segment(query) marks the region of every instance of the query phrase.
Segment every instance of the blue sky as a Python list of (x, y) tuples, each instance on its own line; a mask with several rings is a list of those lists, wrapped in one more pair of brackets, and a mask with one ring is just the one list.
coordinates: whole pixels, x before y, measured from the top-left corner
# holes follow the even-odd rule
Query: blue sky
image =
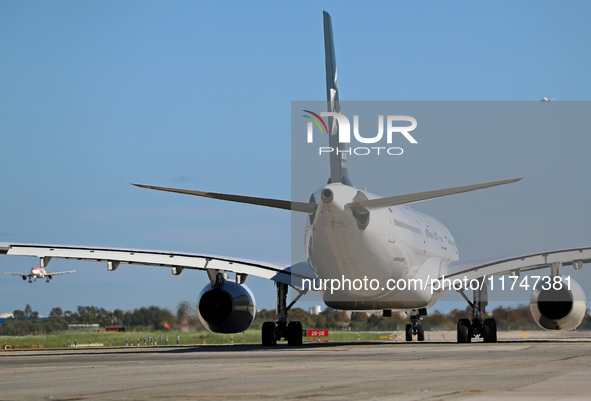
[[(545, 95), (563, 101), (587, 101), (591, 90), (588, 71), (591, 4), (584, 2), (501, 2), (482, 4), (467, 2), (372, 2), (368, 4), (333, 2), (300, 2), (296, 5), (234, 2), (51, 2), (8, 1), (0, 3), (0, 136), (3, 140), (0, 168), (0, 241), (104, 246), (200, 252), (288, 262), (290, 255), (290, 216), (287, 212), (143, 190), (128, 185), (132, 182), (286, 199), (290, 199), (290, 107), (293, 100), (323, 100), (325, 96), (322, 9), (332, 14), (342, 100), (451, 100), (532, 101)], [(472, 195), (422, 204), (419, 209), (438, 217), (455, 234), (462, 256), (473, 258), (591, 244), (588, 191), (584, 186), (589, 180), (585, 149), (591, 145), (587, 130), (563, 130), (555, 140), (542, 143), (542, 151), (520, 159), (518, 150), (511, 154), (511, 164), (493, 152), (498, 143), (491, 137), (453, 144), (453, 158), (427, 159), (418, 166), (394, 177), (391, 187), (374, 191), (385, 196), (512, 177), (506, 166), (530, 173), (530, 182), (513, 193), (504, 188), (491, 195)], [(67, 310), (86, 305), (128, 309), (152, 304), (174, 308), (182, 300), (194, 301), (207, 280), (205, 273), (187, 272), (176, 278), (166, 269), (125, 266), (110, 274), (104, 265), (54, 260), (49, 266), (52, 270), (79, 269), (79, 273), (61, 277), (49, 284), (29, 285), (14, 277), (0, 276), (0, 312), (9, 312), (28, 303), (43, 314), (55, 305)], [(271, 282), (248, 278), (260, 308), (274, 308), (275, 293)], [(28, 271), (37, 259), (1, 257), (0, 271)], [(534, 133), (520, 140), (520, 149), (537, 140)], [(508, 202), (502, 211), (493, 208)]]

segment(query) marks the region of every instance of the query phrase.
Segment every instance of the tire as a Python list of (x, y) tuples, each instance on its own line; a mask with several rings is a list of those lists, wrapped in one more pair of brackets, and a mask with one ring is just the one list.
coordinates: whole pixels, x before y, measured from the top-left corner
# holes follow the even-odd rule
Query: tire
[(488, 318), (483, 321), (483, 338), (485, 343), (496, 343), (497, 341), (497, 330), (496, 323), (495, 319), (491, 318)]
[(303, 341), (302, 340), (303, 335), (302, 330), (302, 324), (298, 321), (293, 321), (288, 323), (287, 328), (287, 335), (288, 345), (295, 346), (302, 345)]
[(265, 346), (272, 346), (277, 344), (275, 332), (275, 322), (264, 322), (262, 328), (262, 345)]
[(425, 339), (424, 328), (422, 324), (418, 324), (418, 333), (417, 337), (418, 341), (424, 341)]
[(405, 329), (406, 335), (406, 341), (410, 342), (411, 340), (412, 342), (412, 324), (407, 324)]
[(457, 324), (457, 342), (460, 343), (470, 343), (471, 341), (471, 327), (470, 320), (468, 319), (460, 319)]

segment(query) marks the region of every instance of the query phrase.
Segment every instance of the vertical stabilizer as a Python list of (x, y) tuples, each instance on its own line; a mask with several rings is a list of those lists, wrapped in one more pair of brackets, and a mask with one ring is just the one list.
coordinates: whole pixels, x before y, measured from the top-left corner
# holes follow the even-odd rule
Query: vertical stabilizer
[[(328, 112), (341, 113), (336, 61), (332, 29), (331, 17), (327, 12), (323, 12), (324, 18), (324, 31), (326, 72), (327, 96)], [(344, 146), (339, 142), (338, 129), (338, 124), (335, 118), (329, 117), (329, 146), (335, 150), (330, 155), (330, 177), (329, 182), (340, 182), (347, 185), (351, 185), (348, 177), (347, 166), (346, 153), (344, 153)]]

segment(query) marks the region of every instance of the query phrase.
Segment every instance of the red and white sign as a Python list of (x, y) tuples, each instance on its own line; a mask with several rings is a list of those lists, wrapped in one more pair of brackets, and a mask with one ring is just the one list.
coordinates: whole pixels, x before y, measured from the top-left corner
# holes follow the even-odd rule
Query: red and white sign
[(329, 334), (329, 330), (320, 330), (317, 329), (313, 330), (307, 330), (307, 336), (310, 337), (327, 337)]

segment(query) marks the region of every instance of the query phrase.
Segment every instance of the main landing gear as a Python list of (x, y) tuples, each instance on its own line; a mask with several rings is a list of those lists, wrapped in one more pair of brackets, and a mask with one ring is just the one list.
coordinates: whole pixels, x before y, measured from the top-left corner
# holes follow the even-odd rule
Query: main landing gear
[(458, 291), (464, 298), (472, 308), (472, 320), (468, 319), (459, 319), (457, 326), (457, 343), (470, 343), (472, 338), (481, 337), (485, 343), (491, 343), (497, 342), (497, 329), (495, 319), (491, 318), (482, 319), (482, 314), (486, 314), (485, 310), (488, 303), (487, 285), (486, 280), (482, 277), (480, 284), (480, 289), (473, 291), (473, 302), (466, 296), (463, 289)]
[(302, 345), (303, 332), (301, 323), (298, 321), (287, 322), (287, 312), (307, 291), (300, 292), (297, 297), (293, 300), (291, 304), (287, 305), (287, 299), (288, 285), (277, 282), (277, 308), (278, 322), (264, 322), (262, 328), (262, 346), (269, 346), (276, 345), (278, 340), (285, 339), (290, 346)]
[(405, 332), (405, 341), (413, 341), (413, 335), (416, 335), (418, 341), (425, 341), (424, 329), (423, 325), (420, 321), (422, 316), (426, 316), (427, 314), (426, 308), (420, 308), (422, 309), (414, 310), (410, 311), (410, 322), (412, 323), (406, 325)]

